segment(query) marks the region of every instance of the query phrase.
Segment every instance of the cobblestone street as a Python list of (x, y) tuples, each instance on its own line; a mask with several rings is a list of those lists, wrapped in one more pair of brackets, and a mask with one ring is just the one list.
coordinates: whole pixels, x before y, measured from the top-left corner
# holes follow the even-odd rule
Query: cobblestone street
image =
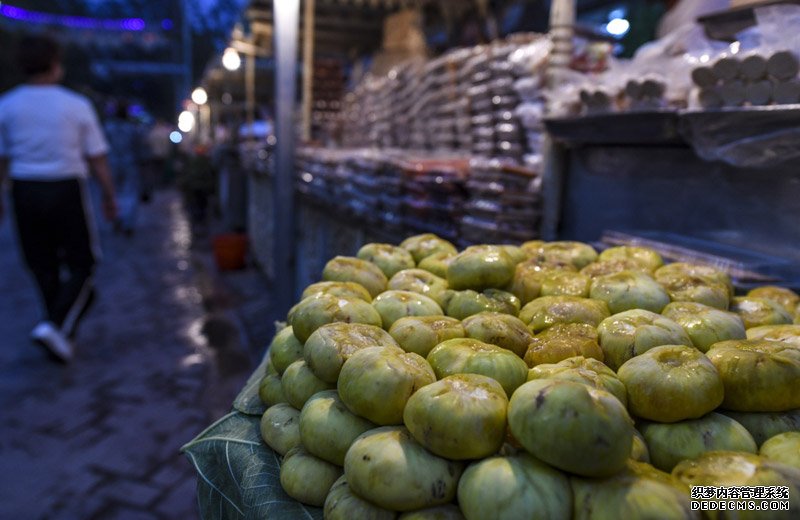
[[(151, 205), (142, 207), (137, 233), (131, 238), (116, 236), (106, 229), (101, 232), (105, 256), (97, 274), (98, 300), (79, 332), (76, 359), (67, 367), (53, 362), (27, 336), (39, 317), (34, 286), (20, 261), (8, 219), (0, 227), (0, 410), (0, 519), (156, 519), (196, 519), (195, 473), (178, 449), (226, 410), (251, 370), (264, 338), (249, 336), (237, 309), (250, 304), (252, 314), (260, 312), (247, 295), (220, 287), (220, 278), (209, 264), (208, 238), (193, 247), (190, 229), (177, 195), (164, 191)], [(241, 284), (257, 292), (249, 281)]]

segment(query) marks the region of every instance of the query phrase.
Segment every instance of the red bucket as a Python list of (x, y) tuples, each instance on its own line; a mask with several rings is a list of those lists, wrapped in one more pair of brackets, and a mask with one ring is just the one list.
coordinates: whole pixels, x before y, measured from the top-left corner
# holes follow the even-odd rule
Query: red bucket
[(247, 235), (239, 233), (233, 233), (215, 236), (213, 240), (213, 250), (214, 256), (218, 269), (222, 271), (243, 269), (246, 265), (246, 258), (248, 243)]

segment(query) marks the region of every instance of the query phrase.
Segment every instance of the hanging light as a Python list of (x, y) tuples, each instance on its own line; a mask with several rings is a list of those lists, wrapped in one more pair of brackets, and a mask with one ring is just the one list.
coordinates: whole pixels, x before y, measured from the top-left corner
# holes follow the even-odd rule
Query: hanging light
[(225, 69), (229, 71), (234, 71), (239, 69), (241, 65), (241, 58), (238, 52), (232, 47), (227, 47), (222, 56), (222, 64)]
[(611, 35), (620, 37), (625, 35), (630, 29), (630, 23), (627, 19), (621, 18), (612, 18), (606, 26), (606, 31)]
[(194, 103), (198, 105), (204, 105), (208, 101), (208, 97), (207, 93), (204, 88), (198, 86), (191, 94), (191, 98)]
[(181, 112), (178, 118), (178, 126), (179, 130), (185, 133), (191, 132), (195, 125), (195, 118), (192, 112), (185, 110)]

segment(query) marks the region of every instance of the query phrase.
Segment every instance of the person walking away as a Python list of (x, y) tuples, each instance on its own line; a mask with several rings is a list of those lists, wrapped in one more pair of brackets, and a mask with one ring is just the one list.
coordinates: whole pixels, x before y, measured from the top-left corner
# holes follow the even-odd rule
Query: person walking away
[(208, 148), (204, 145), (196, 145), (186, 156), (183, 162), (182, 172), (178, 179), (178, 186), (183, 194), (185, 206), (188, 212), (193, 229), (197, 235), (202, 236), (208, 232), (209, 203), (216, 190), (216, 180)]
[(129, 116), (129, 104), (122, 99), (115, 103), (113, 114), (107, 121), (105, 125), (105, 132), (110, 147), (109, 164), (118, 195), (119, 215), (115, 225), (115, 231), (121, 232), (130, 237), (134, 233), (139, 204), (141, 197), (141, 178), (139, 166), (139, 160), (141, 148), (139, 129)]
[[(59, 360), (67, 362), (74, 357), (73, 340), (80, 320), (91, 302), (94, 294), (93, 275), (100, 253), (87, 187), (87, 179), (91, 171), (102, 188), (104, 213), (107, 219), (115, 220), (117, 211), (114, 189), (106, 159), (108, 147), (95, 112), (88, 99), (59, 85), (62, 75), (60, 47), (53, 39), (41, 36), (31, 36), (21, 39), (17, 61), (28, 81), (0, 97), (0, 187), (10, 177), (14, 221), (24, 261), (35, 280), (43, 300), (45, 318), (33, 330), (31, 337)], [(0, 196), (0, 220), (5, 209)]]
[(148, 170), (145, 186), (143, 193), (152, 195), (156, 187), (165, 184), (166, 167), (171, 151), (171, 144), (169, 137), (172, 130), (170, 126), (163, 120), (157, 120), (147, 134), (146, 138), (146, 142), (149, 153)]

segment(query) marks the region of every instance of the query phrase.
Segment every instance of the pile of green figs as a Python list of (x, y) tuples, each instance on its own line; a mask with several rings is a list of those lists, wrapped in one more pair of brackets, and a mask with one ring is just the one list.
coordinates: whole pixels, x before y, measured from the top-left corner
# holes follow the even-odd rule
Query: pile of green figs
[[(282, 457), (280, 483), (287, 494), (305, 504), (324, 508), (325, 519), (439, 519), (700, 518), (690, 501), (690, 486), (789, 486), (790, 511), (770, 512), (770, 518), (786, 518), (800, 510), (800, 296), (786, 288), (767, 285), (737, 296), (727, 274), (710, 266), (665, 262), (656, 250), (624, 245), (599, 251), (585, 243), (532, 241), (521, 245), (477, 245), (459, 251), (447, 241), (429, 233), (409, 238), (398, 246), (374, 243), (363, 246), (354, 257), (335, 257), (326, 264), (320, 282), (307, 287), (269, 347), (269, 362), (258, 393), (267, 407), (260, 424), (263, 441)], [(758, 512), (738, 511), (736, 518), (752, 518)]]

